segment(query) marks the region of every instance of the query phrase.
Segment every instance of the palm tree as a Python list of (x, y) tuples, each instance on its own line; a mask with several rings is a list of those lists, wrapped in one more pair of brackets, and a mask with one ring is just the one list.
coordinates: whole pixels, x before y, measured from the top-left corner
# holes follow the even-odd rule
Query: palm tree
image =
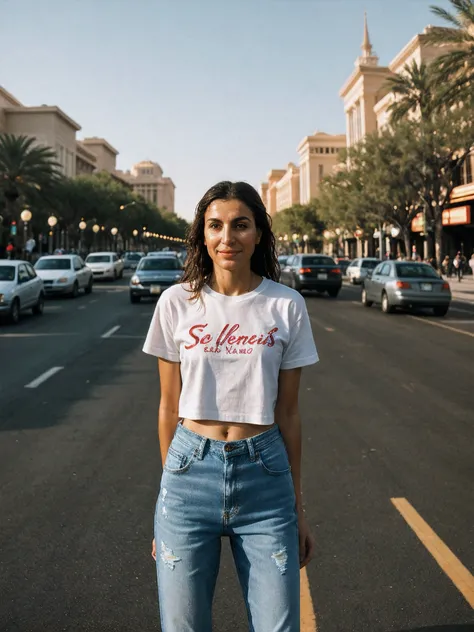
[(407, 64), (402, 73), (389, 78), (387, 81), (388, 88), (395, 94), (396, 100), (388, 107), (391, 114), (391, 123), (396, 124), (408, 118), (411, 114), (423, 121), (429, 120), (434, 112), (438, 109), (439, 105), (438, 91), (436, 84), (436, 77), (432, 69), (424, 63), (418, 64), (414, 59), (411, 65)]
[(445, 102), (449, 104), (458, 102), (462, 98), (466, 99), (466, 94), (472, 98), (472, 83), (474, 79), (474, 0), (449, 0), (454, 10), (453, 13), (441, 7), (431, 6), (432, 13), (447, 23), (448, 28), (434, 28), (427, 35), (427, 41), (432, 44), (440, 46), (449, 47), (451, 50), (439, 56), (433, 63), (439, 77), (440, 83), (448, 86)]
[(0, 134), (0, 198), (4, 203), (3, 218), (0, 245), (7, 239), (11, 222), (16, 220), (18, 201), (21, 197), (26, 201), (37, 199), (39, 195), (48, 196), (61, 175), (59, 170), (60, 166), (56, 159), (56, 154), (51, 148), (37, 145), (35, 138), (26, 136), (17, 136), (10, 134)]

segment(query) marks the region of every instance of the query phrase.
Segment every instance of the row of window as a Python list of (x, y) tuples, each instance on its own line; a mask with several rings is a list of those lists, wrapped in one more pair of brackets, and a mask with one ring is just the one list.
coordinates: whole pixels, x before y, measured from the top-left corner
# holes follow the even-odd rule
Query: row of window
[(340, 150), (339, 148), (332, 147), (328, 147), (322, 148), (324, 147), (312, 147), (314, 148), (310, 148), (310, 153), (315, 154), (338, 154)]

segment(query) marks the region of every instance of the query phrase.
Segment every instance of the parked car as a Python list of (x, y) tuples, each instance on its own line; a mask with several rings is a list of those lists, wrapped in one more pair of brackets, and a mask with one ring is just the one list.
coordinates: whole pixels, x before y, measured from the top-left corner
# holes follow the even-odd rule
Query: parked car
[(135, 272), (130, 281), (130, 299), (132, 303), (138, 303), (144, 297), (158, 297), (163, 290), (180, 281), (183, 273), (182, 265), (177, 257), (172, 256), (148, 257), (144, 257), (139, 263)]
[(314, 290), (321, 293), (326, 292), (332, 297), (337, 297), (342, 285), (342, 278), (341, 271), (332, 258), (328, 256), (314, 254), (312, 255), (300, 254), (290, 256), (281, 271), (281, 283), (299, 291), (308, 290)]
[(347, 258), (337, 258), (336, 261), (337, 266), (341, 268), (341, 274), (346, 277), (348, 267), (351, 263), (351, 260)]
[(128, 269), (135, 270), (141, 258), (145, 256), (145, 254), (141, 252), (126, 252), (123, 258), (124, 269)]
[(167, 251), (152, 251), (147, 253), (147, 257), (172, 257), (180, 259), (179, 258), (178, 253), (174, 251), (169, 250)]
[(359, 258), (352, 261), (347, 268), (346, 275), (353, 285), (357, 284), (361, 284), (366, 277), (369, 271), (373, 271), (375, 268), (381, 261), (376, 258), (369, 257), (365, 258)]
[(15, 325), (19, 320), (21, 312), (28, 309), (32, 309), (33, 313), (40, 315), (43, 313), (44, 305), (44, 287), (42, 279), (37, 275), (34, 269), (28, 261), (17, 260), (0, 259), (0, 316), (9, 318)]
[(88, 255), (85, 261), (86, 264), (92, 271), (94, 279), (104, 279), (115, 280), (123, 277), (124, 262), (116, 253), (110, 252), (96, 252)]
[(36, 273), (42, 278), (46, 295), (63, 294), (76, 298), (81, 288), (86, 293), (91, 293), (93, 285), (93, 276), (91, 271), (85, 264), (81, 257), (77, 255), (47, 255), (39, 258), (35, 264)]
[(368, 308), (374, 303), (381, 303), (383, 313), (392, 313), (396, 307), (413, 308), (432, 308), (435, 316), (445, 316), (448, 312), (451, 300), (451, 293), (449, 283), (445, 282), (433, 268), (428, 264), (416, 262), (408, 262), (388, 261), (378, 265), (370, 277), (364, 280), (362, 295), (362, 304)]

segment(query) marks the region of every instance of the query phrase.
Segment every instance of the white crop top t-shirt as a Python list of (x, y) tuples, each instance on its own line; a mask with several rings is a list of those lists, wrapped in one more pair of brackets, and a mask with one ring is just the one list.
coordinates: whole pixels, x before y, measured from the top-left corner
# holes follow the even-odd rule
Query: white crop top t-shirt
[(280, 369), (291, 369), (319, 362), (304, 298), (294, 290), (268, 279), (264, 279), (254, 291), (237, 296), (225, 296), (204, 285), (201, 299), (190, 301), (189, 285), (177, 284), (163, 292), (157, 304), (143, 349), (144, 352), (171, 361), (181, 363), (182, 388), (179, 403), (179, 417), (197, 420), (202, 419), (268, 425), (274, 423), (274, 412), (278, 391), (278, 378)]

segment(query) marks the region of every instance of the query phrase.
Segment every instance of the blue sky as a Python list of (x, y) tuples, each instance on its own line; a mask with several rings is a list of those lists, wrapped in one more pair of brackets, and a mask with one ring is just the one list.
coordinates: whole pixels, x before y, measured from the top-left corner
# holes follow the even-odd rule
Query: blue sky
[(125, 169), (144, 158), (157, 161), (176, 184), (176, 212), (187, 219), (192, 217), (196, 203), (209, 186), (222, 179), (244, 179), (257, 187), (271, 168), (284, 168), (289, 161), (298, 162), (296, 147), (302, 138), (316, 130), (343, 134), (346, 125), (339, 90), (352, 71), (362, 43), (364, 9), (368, 12), (371, 40), (382, 64), (388, 64), (405, 44), (428, 24), (437, 24), (429, 5), (449, 6), (448, 0), (133, 0), (0, 0), (0, 84), (26, 105), (57, 105), (82, 126), (80, 136), (103, 136), (119, 150), (118, 168)]

